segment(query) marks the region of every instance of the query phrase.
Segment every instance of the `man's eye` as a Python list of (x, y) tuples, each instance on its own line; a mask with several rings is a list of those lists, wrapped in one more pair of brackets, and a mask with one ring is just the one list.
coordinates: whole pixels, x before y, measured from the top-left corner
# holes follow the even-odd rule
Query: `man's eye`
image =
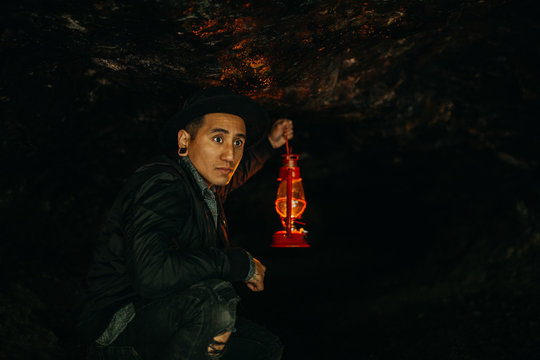
[(234, 143), (235, 146), (239, 146), (239, 147), (243, 145), (243, 141), (241, 140), (235, 140)]
[(223, 142), (223, 138), (220, 136), (215, 136), (213, 139), (214, 141), (218, 143), (222, 143)]

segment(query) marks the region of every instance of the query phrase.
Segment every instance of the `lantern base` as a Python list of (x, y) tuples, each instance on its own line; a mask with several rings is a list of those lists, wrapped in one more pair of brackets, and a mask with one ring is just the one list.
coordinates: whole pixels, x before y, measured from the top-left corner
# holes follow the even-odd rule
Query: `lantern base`
[(297, 231), (292, 231), (288, 237), (286, 231), (282, 230), (275, 233), (272, 238), (272, 242), (271, 247), (299, 247), (306, 248), (311, 246), (305, 241), (304, 237), (304, 233)]

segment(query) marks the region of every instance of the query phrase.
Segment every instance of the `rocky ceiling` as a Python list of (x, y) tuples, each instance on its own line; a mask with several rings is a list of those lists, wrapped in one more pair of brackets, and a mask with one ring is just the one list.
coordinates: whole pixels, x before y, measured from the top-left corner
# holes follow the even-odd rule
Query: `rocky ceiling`
[[(408, 1), (210, 1), (119, 1), (25, 1), (4, 5), (1, 40), (3, 82), (0, 95), (5, 119), (22, 118), (26, 121), (71, 122), (91, 116), (117, 118), (129, 117), (132, 123), (160, 122), (174, 111), (185, 95), (195, 88), (218, 84), (226, 84), (260, 101), (276, 116), (295, 116), (302, 119), (347, 123), (355, 144), (361, 144), (373, 137), (391, 138), (400, 146), (413, 145), (428, 149), (468, 143), (477, 148), (496, 150), (503, 160), (521, 166), (536, 166), (538, 153), (532, 129), (538, 130), (537, 117), (539, 48), (534, 41), (539, 32), (534, 13), (534, 1), (516, 0)], [(3, 132), (9, 135), (8, 142), (30, 140), (20, 133), (20, 127), (11, 123)]]

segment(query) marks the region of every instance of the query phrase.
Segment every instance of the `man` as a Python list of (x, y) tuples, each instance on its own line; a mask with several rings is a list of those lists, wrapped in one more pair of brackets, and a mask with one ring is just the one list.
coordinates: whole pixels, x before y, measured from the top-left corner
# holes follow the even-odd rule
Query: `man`
[(229, 192), (239, 186), (261, 168), (273, 150), (285, 144), (285, 136), (292, 138), (292, 121), (285, 119), (277, 120), (268, 134), (268, 115), (257, 103), (226, 88), (210, 88), (187, 99), (182, 109), (166, 123), (160, 138), (165, 155), (138, 169), (117, 197), (105, 224), (88, 273), (88, 296), (78, 326), (81, 337), (89, 344), (88, 357), (92, 359), (212, 359), (222, 357), (233, 359), (280, 359), (282, 348), (277, 337), (265, 329), (245, 319), (236, 317), (237, 296), (230, 282), (243, 281), (251, 291), (263, 291), (266, 268), (245, 249), (229, 247), (225, 218), (221, 204)]

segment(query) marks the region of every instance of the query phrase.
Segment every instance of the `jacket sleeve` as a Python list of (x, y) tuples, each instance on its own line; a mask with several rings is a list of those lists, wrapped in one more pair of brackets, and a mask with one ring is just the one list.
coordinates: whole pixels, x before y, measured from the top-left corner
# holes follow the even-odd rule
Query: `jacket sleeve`
[(230, 265), (226, 254), (220, 249), (212, 247), (190, 249), (189, 245), (198, 233), (194, 228), (191, 216), (191, 198), (184, 182), (171, 174), (161, 173), (150, 178), (142, 184), (125, 209), (123, 222), (125, 241), (125, 254), (128, 277), (138, 293), (144, 297), (156, 297), (165, 295), (173, 291), (183, 289), (199, 281), (210, 278), (220, 278), (232, 281), (237, 279), (229, 279)]
[(245, 153), (232, 178), (228, 184), (224, 186), (215, 187), (217, 192), (223, 202), (228, 194), (242, 185), (261, 169), (266, 162), (272, 155), (274, 151), (269, 141), (265, 137), (264, 139), (247, 151)]

